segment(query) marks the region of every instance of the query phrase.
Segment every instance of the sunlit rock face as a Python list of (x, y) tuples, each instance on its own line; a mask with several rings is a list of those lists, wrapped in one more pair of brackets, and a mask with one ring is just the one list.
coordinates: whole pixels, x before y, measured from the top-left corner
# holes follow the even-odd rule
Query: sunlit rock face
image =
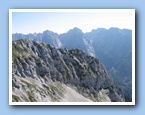
[(119, 102), (125, 101), (124, 96), (121, 89), (117, 88), (114, 84), (112, 79), (106, 70), (103, 64), (97, 59), (87, 54), (83, 51), (78, 49), (73, 49), (69, 50), (60, 48), (58, 49), (52, 46), (39, 41), (34, 41), (26, 39), (22, 39), (20, 40), (14, 40), (12, 44), (12, 94), (12, 98), (14, 102), (61, 102), (93, 102), (108, 102), (112, 101)]

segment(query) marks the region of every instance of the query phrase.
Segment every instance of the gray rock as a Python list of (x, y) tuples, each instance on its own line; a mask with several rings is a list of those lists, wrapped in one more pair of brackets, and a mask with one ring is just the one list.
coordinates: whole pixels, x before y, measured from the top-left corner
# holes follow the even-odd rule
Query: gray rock
[[(15, 48), (15, 52), (20, 55), (14, 55), (14, 52), (13, 55), (13, 62), (17, 62), (12, 65), (13, 73), (13, 84), (13, 92), (21, 92), (20, 89), (22, 89), (25, 93), (22, 95), (19, 94), (19, 97), (23, 98), (26, 96), (28, 101), (39, 101), (48, 98), (47, 102), (48, 101), (58, 101), (62, 96), (60, 89), (56, 89), (59, 87), (45, 85), (44, 83), (58, 82), (75, 87), (78, 92), (85, 97), (90, 99), (93, 101), (99, 101), (98, 99), (102, 100), (99, 95), (103, 95), (101, 94), (97, 93), (103, 89), (108, 90), (107, 94), (109, 97), (111, 101), (124, 101), (124, 98), (122, 92), (118, 90), (117, 89), (114, 85), (114, 84), (110, 76), (101, 62), (93, 57), (89, 56), (82, 51), (78, 49), (67, 50), (63, 49), (57, 49), (40, 42), (33, 41), (29, 40), (16, 40), (18, 41), (13, 41), (13, 47), (18, 47), (18, 49), (21, 44), (21, 52), (18, 51), (20, 50)], [(50, 91), (50, 92), (46, 90), (47, 89), (51, 90)], [(28, 79), (32, 79), (29, 82)], [(104, 92), (104, 96), (106, 97), (106, 95)], [(52, 96), (48, 97), (48, 94)], [(45, 90), (42, 88), (46, 88)], [(15, 79), (17, 78), (18, 80)]]

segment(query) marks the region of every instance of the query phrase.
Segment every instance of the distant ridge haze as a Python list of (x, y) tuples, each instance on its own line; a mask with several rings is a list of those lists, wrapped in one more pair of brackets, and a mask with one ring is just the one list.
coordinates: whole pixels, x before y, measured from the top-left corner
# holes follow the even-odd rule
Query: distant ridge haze
[(113, 27), (107, 27), (109, 28), (102, 27), (94, 28), (87, 31), (85, 31), (82, 29), (78, 27), (75, 27), (71, 28), (63, 32), (58, 32), (54, 30), (54, 31), (50, 29), (47, 29), (40, 31), (26, 32), (20, 32), (16, 31), (18, 32), (14, 32), (11, 34), (25, 34), (23, 35), (31, 34), (35, 34), (33, 35), (43, 33), (45, 31), (50, 31), (59, 35), (64, 33), (68, 33), (67, 32), (76, 28), (80, 30), (84, 33), (87, 33), (92, 32), (92, 31), (101, 29), (108, 30), (112, 28), (116, 28), (122, 30), (133, 30), (129, 28), (125, 28)]

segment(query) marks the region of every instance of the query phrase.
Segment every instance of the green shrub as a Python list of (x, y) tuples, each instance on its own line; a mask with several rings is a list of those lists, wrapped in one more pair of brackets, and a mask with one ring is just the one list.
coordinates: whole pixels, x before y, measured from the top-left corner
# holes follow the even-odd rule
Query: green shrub
[(21, 82), (25, 83), (28, 87), (31, 87), (36, 88), (36, 86), (35, 85), (30, 83), (26, 81), (21, 79)]
[(18, 102), (20, 98), (17, 96), (13, 94), (12, 93), (12, 97), (13, 101)]

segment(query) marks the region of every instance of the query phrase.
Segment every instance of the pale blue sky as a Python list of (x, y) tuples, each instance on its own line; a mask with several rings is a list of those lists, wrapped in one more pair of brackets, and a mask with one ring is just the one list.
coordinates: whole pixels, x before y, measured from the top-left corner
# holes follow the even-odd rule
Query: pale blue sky
[(42, 32), (45, 30), (50, 30), (55, 32), (59, 34), (62, 33), (67, 32), (68, 30), (73, 28), (76, 27), (80, 28), (84, 32), (88, 32), (92, 30), (92, 29), (96, 29), (100, 27), (109, 29), (111, 27), (117, 27), (123, 29), (123, 28), (132, 29), (132, 14), (129, 12), (86, 12), (13, 12), (12, 15), (12, 33), (21, 33), (25, 34), (37, 32)]

